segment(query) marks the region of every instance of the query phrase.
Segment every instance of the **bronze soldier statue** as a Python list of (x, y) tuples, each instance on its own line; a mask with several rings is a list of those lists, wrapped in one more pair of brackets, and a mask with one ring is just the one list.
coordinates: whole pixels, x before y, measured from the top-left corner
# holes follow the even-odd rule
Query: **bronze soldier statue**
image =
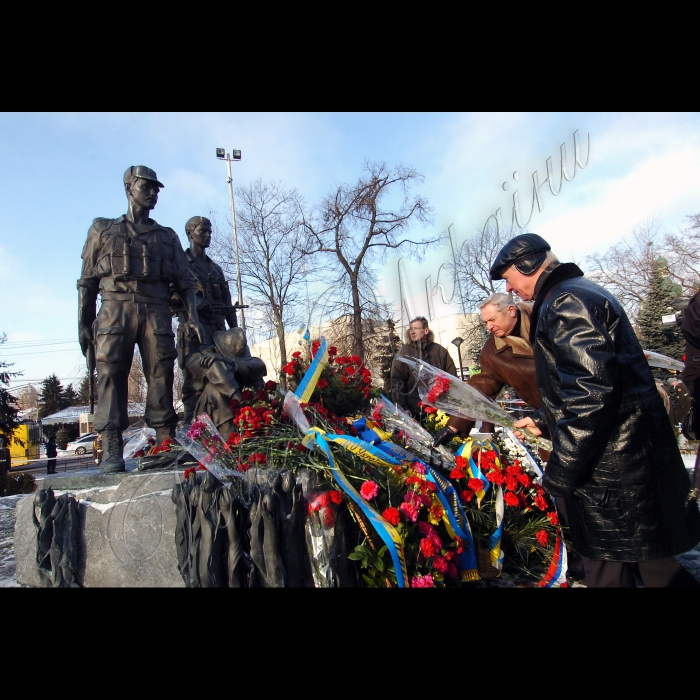
[[(128, 379), (135, 345), (139, 346), (147, 387), (145, 422), (155, 430), (159, 442), (173, 435), (177, 421), (172, 394), (176, 352), (170, 307), (171, 284), (179, 294), (188, 316), (182, 323), (192, 336), (203, 340), (203, 331), (198, 318), (195, 294), (195, 279), (177, 235), (171, 228), (161, 226), (148, 216), (157, 203), (159, 189), (164, 187), (153, 170), (144, 166), (132, 166), (124, 173), (124, 185), (129, 204), (127, 215), (114, 219), (96, 218), (89, 230), (82, 255), (83, 263), (81, 276), (77, 283), (79, 294), (79, 342), (86, 358), (94, 351), (98, 383), (98, 401), (94, 417), (94, 429), (102, 433), (103, 455), (101, 466), (103, 473), (124, 471), (122, 431), (128, 427), (127, 400)], [(100, 310), (96, 317), (97, 293), (101, 295)]]
[[(189, 218), (185, 226), (190, 246), (185, 252), (196, 281), (197, 310), (204, 332), (201, 342), (186, 325), (187, 314), (183, 307), (176, 304), (175, 309), (180, 320), (178, 331), (178, 362), (184, 373), (182, 394), (185, 416), (185, 423), (190, 423), (193, 419), (200, 389), (195, 388), (196, 381), (188, 367), (188, 358), (203, 346), (210, 346), (214, 341), (214, 334), (226, 330), (226, 323), (230, 329), (238, 327), (236, 309), (241, 308), (237, 303), (233, 305), (228, 283), (220, 266), (207, 256), (206, 249), (210, 246), (212, 231), (211, 221), (202, 215)], [(242, 357), (250, 358), (250, 351), (246, 341)]]

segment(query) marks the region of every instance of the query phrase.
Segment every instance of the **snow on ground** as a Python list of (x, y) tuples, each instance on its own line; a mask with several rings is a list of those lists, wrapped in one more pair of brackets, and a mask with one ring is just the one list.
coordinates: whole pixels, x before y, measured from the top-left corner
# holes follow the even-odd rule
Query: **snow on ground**
[(13, 496), (9, 496), (0, 498), (0, 588), (13, 587), (20, 587), (15, 578), (14, 540), (15, 509), (18, 500), (26, 496), (26, 493)]

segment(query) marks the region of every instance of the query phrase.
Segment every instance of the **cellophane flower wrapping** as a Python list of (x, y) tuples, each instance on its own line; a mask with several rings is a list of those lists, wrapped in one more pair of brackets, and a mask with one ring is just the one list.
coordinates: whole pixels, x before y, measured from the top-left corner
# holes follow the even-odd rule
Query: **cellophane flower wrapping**
[(144, 456), (151, 444), (155, 444), (156, 431), (152, 428), (144, 427), (132, 436), (123, 447), (123, 458), (125, 462), (137, 456)]
[(414, 370), (418, 391), (422, 401), (451, 415), (456, 415), (469, 420), (482, 420), (525, 433), (530, 441), (539, 447), (549, 451), (553, 448), (551, 442), (541, 437), (536, 436), (526, 429), (516, 428), (514, 417), (493, 401), (465, 382), (419, 359), (400, 356), (395, 359), (406, 363)]
[(378, 400), (372, 415), (381, 419), (387, 430), (392, 431), (400, 443), (428, 463), (442, 463), (447, 467), (454, 465), (454, 455), (443, 446), (435, 447), (433, 443), (433, 436), (407, 413), (384, 396)]
[(243, 479), (245, 473), (236, 468), (237, 461), (208, 414), (204, 413), (199, 415), (187, 430), (181, 429), (175, 432), (177, 441), (197, 459), (202, 467), (212, 472), (221, 482), (230, 486), (237, 480)]

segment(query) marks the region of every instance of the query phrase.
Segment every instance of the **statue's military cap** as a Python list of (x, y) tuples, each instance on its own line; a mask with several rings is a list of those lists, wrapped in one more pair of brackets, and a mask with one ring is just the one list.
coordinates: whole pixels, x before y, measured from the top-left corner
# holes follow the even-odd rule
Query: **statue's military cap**
[(131, 166), (124, 172), (124, 183), (129, 182), (132, 177), (137, 177), (153, 181), (161, 188), (165, 187), (158, 179), (154, 170), (142, 165)]

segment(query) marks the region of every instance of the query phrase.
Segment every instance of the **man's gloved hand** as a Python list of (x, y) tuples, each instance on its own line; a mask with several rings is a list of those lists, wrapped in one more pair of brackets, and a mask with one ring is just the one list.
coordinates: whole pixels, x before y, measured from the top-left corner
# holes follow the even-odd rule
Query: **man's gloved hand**
[(438, 446), (442, 445), (452, 440), (456, 435), (456, 430), (453, 430), (450, 426), (446, 426), (435, 434), (433, 438), (433, 445)]

